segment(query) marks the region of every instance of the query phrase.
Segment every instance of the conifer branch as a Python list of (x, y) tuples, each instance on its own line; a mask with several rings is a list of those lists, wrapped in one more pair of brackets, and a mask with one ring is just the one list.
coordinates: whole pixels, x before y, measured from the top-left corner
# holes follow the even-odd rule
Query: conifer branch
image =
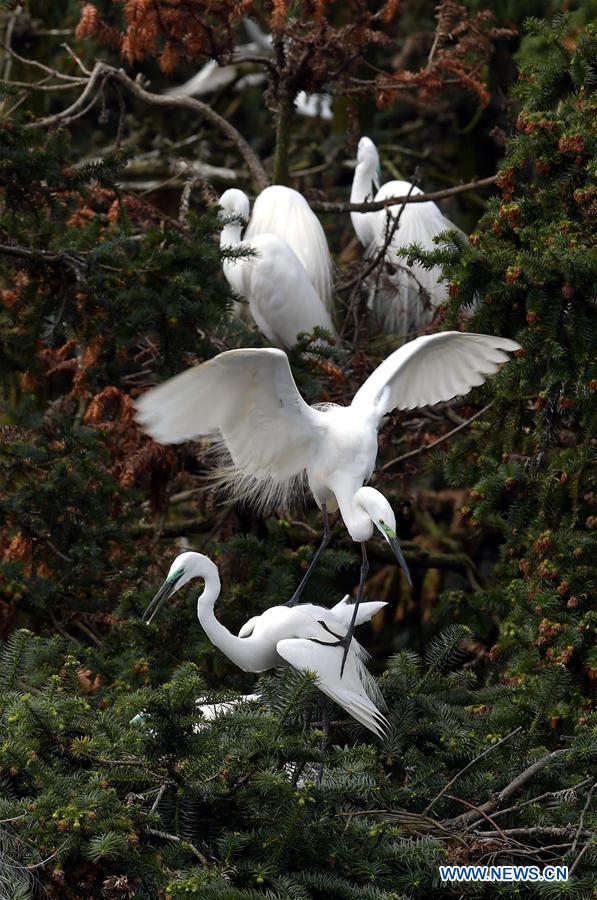
[(424, 814), (428, 814), (432, 808), (436, 803), (462, 775), (472, 767), (476, 763), (512, 737), (516, 734), (521, 731), (521, 725), (513, 731), (471, 760), (449, 781), (429, 804), (425, 807)]
[(459, 816), (451, 824), (469, 824), (481, 817), (486, 817), (496, 809), (529, 781), (552, 761), (570, 753), (569, 749), (561, 749), (552, 752), (536, 761), (522, 772), (500, 791), (494, 799), (488, 801), (481, 806)]

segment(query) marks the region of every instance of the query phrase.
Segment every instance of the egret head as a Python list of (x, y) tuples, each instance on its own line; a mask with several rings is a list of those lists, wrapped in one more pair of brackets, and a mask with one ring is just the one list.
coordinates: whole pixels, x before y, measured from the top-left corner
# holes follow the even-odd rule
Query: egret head
[(374, 191), (380, 188), (381, 171), (379, 155), (376, 147), (373, 141), (364, 135), (359, 142), (357, 152), (357, 165), (362, 167), (370, 175)]
[(155, 615), (166, 601), (170, 599), (177, 591), (195, 577), (202, 577), (204, 573), (203, 563), (207, 558), (196, 552), (187, 551), (177, 556), (171, 566), (167, 576), (161, 587), (150, 603), (142, 617), (142, 622), (149, 624)]
[(250, 214), (250, 206), (249, 199), (245, 193), (238, 189), (228, 189), (220, 196), (219, 203), (222, 211), (221, 218), (228, 219), (234, 216), (241, 220), (245, 224), (248, 222)]
[(355, 495), (355, 501), (367, 514), (375, 526), (380, 532), (393, 551), (401, 567), (410, 586), (412, 586), (412, 580), (398, 540), (396, 529), (396, 519), (393, 511), (387, 499), (376, 489), (369, 487), (361, 487)]

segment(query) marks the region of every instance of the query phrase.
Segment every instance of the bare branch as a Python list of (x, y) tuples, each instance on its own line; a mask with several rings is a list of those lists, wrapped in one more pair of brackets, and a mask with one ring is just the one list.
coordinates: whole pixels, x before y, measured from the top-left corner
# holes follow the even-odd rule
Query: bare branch
[(234, 144), (246, 162), (256, 184), (260, 190), (269, 185), (269, 180), (259, 159), (242, 135), (225, 119), (213, 110), (210, 106), (195, 98), (179, 95), (166, 95), (156, 94), (146, 90), (138, 80), (133, 81), (124, 71), (100, 61), (95, 64), (84, 90), (80, 96), (71, 106), (59, 113), (39, 119), (29, 124), (28, 128), (44, 128), (69, 123), (73, 116), (80, 113), (99, 82), (112, 81), (121, 86), (139, 100), (152, 106), (167, 108), (186, 108), (199, 115), (217, 128)]
[(505, 801), (529, 781), (540, 771), (553, 761), (570, 753), (569, 749), (559, 749), (536, 761), (518, 775), (492, 799), (488, 801), (481, 806), (459, 816), (450, 823), (455, 825), (468, 824), (482, 817), (486, 818)]
[(91, 71), (85, 67), (81, 60), (67, 43), (63, 42), (61, 45), (66, 51), (69, 55), (74, 61), (85, 76), (91, 76)]
[(594, 792), (597, 788), (597, 782), (594, 782), (588, 794), (586, 802), (581, 814), (577, 830), (571, 850), (571, 856), (575, 853), (580, 837), (583, 831), (584, 821), (592, 800)]
[(51, 76), (64, 81), (74, 82), (77, 83), (81, 81), (81, 77), (67, 75), (43, 64), (38, 61), (23, 57), (4, 43), (0, 42), (0, 46), (12, 57), (23, 64), (29, 66), (36, 68)]
[(498, 174), (485, 178), (442, 190), (422, 194), (401, 196), (389, 198), (383, 200), (358, 203), (322, 201), (312, 201), (310, 205), (316, 211), (326, 213), (364, 212), (374, 212), (395, 205), (407, 203), (421, 203), (443, 199), (469, 192), (492, 185), (496, 182)]
[[(44, 128), (61, 124), (67, 124), (77, 115), (87, 107), (90, 98), (98, 88), (98, 82), (104, 82), (107, 77), (103, 70), (103, 64), (98, 62), (79, 97), (68, 107), (60, 113), (39, 119), (25, 126), (26, 128), (31, 129)], [(93, 100), (95, 103), (96, 96)]]
[(493, 405), (492, 401), (472, 416), (436, 440), (429, 444), (417, 448), (391, 460), (378, 469), (378, 473), (382, 473), (396, 464), (405, 460), (430, 451), (473, 423), (477, 419), (486, 413)]
[(513, 731), (497, 742), (485, 750), (480, 754), (470, 761), (453, 777), (427, 806), (424, 810), (424, 814), (428, 814), (437, 801), (442, 797), (457, 780), (477, 762), (486, 756), (506, 741), (521, 731), (521, 725)]
[(162, 831), (157, 829), (148, 827), (144, 829), (147, 834), (177, 843), (190, 850), (201, 862), (205, 867), (209, 867), (209, 863), (207, 859), (192, 843), (177, 836)]

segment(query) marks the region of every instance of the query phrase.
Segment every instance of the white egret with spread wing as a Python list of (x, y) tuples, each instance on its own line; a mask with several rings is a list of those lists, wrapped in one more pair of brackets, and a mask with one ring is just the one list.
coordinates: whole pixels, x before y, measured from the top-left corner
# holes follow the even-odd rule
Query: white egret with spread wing
[[(385, 733), (388, 723), (379, 708), (384, 703), (374, 680), (365, 667), (366, 651), (355, 641), (347, 642), (347, 634), (352, 614), (352, 606), (346, 603), (346, 598), (330, 610), (313, 604), (306, 604), (292, 608), (276, 606), (249, 620), (241, 629), (238, 636), (231, 633), (215, 616), (214, 608), (221, 589), (218, 569), (208, 557), (189, 550), (176, 557), (162, 586), (149, 605), (142, 619), (149, 624), (163, 604), (177, 591), (194, 578), (204, 579), (204, 589), (197, 599), (197, 617), (208, 637), (232, 662), (244, 671), (258, 673), (276, 667), (289, 665), (298, 670), (308, 670), (315, 674), (317, 687), (355, 719), (379, 737)], [(367, 621), (386, 604), (381, 602), (362, 603), (356, 623)], [(339, 676), (344, 647), (347, 651), (344, 677)]]
[[(373, 257), (386, 246), (381, 277), (371, 277), (371, 294), (369, 302), (376, 317), (387, 331), (407, 337), (413, 337), (432, 322), (438, 307), (445, 301), (448, 295), (447, 285), (438, 280), (443, 272), (439, 266), (428, 269), (417, 263), (409, 266), (404, 258), (397, 255), (397, 251), (415, 243), (425, 250), (437, 249), (433, 238), (446, 230), (459, 230), (432, 201), (392, 205), (387, 209), (363, 213), (351, 212), (353, 227), (368, 256)], [(380, 187), (380, 161), (377, 149), (371, 138), (363, 137), (359, 143), (350, 201), (356, 203), (424, 193), (419, 188), (406, 181), (391, 180)]]
[(368, 569), (366, 543), (377, 529), (391, 546), (410, 584), (410, 575), (397, 538), (395, 516), (387, 499), (378, 491), (365, 485), (375, 469), (379, 429), (388, 412), (431, 405), (465, 394), (496, 372), (520, 344), (507, 338), (449, 331), (417, 338), (394, 351), (364, 382), (347, 408), (327, 403), (322, 409), (307, 404), (296, 387), (286, 354), (277, 349), (241, 349), (224, 352), (146, 392), (137, 402), (137, 419), (146, 432), (161, 443), (179, 443), (201, 436), (211, 436), (229, 462), (219, 471), (219, 478), (235, 495), (265, 509), (289, 504), (306, 480), (323, 516), (324, 538), (289, 605), (297, 604), (310, 573), (330, 539), (328, 511), (339, 510), (352, 539), (362, 545), (361, 577), (353, 614), (356, 620)]
[(311, 333), (317, 326), (336, 336), (331, 318), (298, 256), (286, 240), (274, 233), (247, 233), (244, 240), (240, 239), (243, 223), (249, 216), (249, 200), (245, 193), (237, 189), (229, 189), (221, 197), (219, 202), (226, 220), (221, 233), (220, 244), (223, 249), (246, 249), (252, 254), (223, 261), (223, 269), (226, 279), (234, 291), (247, 299), (253, 317), (259, 329), (273, 345), (280, 347), (293, 347), (300, 332)]

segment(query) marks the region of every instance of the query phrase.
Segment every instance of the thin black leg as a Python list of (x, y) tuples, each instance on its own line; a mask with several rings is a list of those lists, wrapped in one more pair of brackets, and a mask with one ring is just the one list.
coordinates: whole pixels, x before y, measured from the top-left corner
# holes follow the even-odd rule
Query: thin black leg
[[(331, 735), (330, 712), (328, 699), (324, 695), (320, 694), (319, 703), (320, 704), (322, 728), (323, 734), (321, 746), (322, 756), (325, 756)], [(324, 772), (324, 760), (322, 760), (318, 767), (317, 776), (317, 783), (321, 784)]]
[(363, 541), (361, 544), (362, 554), (362, 561), (360, 573), (360, 578), (356, 601), (354, 607), (351, 621), (345, 637), (344, 652), (341, 666), (340, 677), (342, 677), (348, 653), (355, 628), (355, 623), (358, 609), (364, 595), (364, 585), (369, 569), (369, 565), (366, 550), (366, 545)]
[(330, 542), (331, 537), (326, 503), (322, 504), (323, 524), (324, 529), (322, 541), (315, 553), (313, 558), (304, 576), (292, 597), (285, 605), (289, 607), (293, 607), (298, 604), (305, 587), (320, 556)]

